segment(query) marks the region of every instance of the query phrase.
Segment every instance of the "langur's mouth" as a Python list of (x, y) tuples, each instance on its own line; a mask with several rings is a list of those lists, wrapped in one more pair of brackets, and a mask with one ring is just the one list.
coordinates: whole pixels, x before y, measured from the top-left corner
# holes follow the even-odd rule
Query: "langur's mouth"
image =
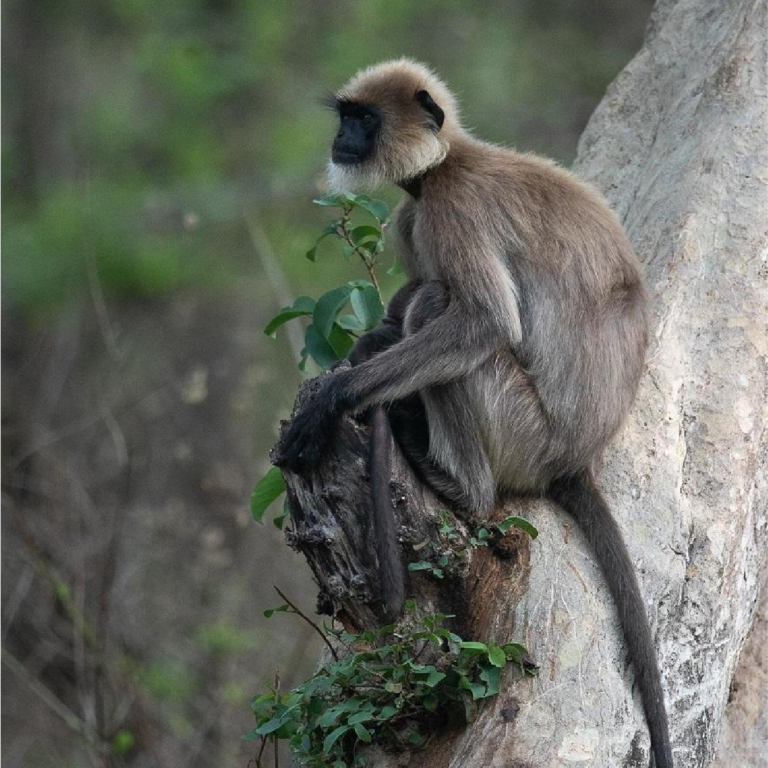
[(343, 150), (333, 150), (332, 155), (332, 162), (338, 165), (357, 165), (362, 163), (364, 159), (359, 155), (355, 153), (342, 151)]

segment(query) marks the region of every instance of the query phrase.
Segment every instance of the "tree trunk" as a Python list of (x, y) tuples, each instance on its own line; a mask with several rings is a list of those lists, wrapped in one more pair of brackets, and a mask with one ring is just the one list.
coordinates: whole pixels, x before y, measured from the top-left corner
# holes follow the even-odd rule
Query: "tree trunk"
[[(768, 365), (766, 231), (766, 3), (762, 0), (659, 0), (643, 48), (612, 85), (582, 137), (575, 171), (598, 187), (619, 214), (642, 261), (652, 300), (652, 340), (644, 379), (629, 422), (608, 453), (600, 479), (635, 561), (656, 639), (666, 690), (677, 767), (711, 766), (739, 654), (753, 620), (766, 556), (768, 490), (766, 424)], [(485, 706), (472, 725), (438, 735), (416, 755), (376, 755), (374, 765), (430, 768), (564, 766), (580, 763), (599, 768), (649, 765), (648, 733), (610, 597), (578, 529), (565, 513), (548, 503), (519, 502), (497, 512), (523, 514), (541, 530), (540, 538), (512, 537), (502, 552), (476, 549), (458, 579), (447, 584), (413, 573), (413, 590), (424, 603), (455, 614), (470, 639), (516, 640), (525, 644), (541, 668), (537, 678), (520, 680), (510, 675), (500, 695)], [(375, 568), (368, 529), (367, 436), (363, 427), (346, 419), (334, 457), (311, 478), (286, 473), (294, 518), (292, 541), (307, 557), (321, 587), (320, 609), (336, 612), (351, 627), (369, 626), (377, 621)], [(424, 542), (438, 542), (439, 502), (415, 480), (400, 456), (394, 456), (392, 485), (406, 558), (424, 560)], [(759, 718), (759, 697), (747, 714), (733, 713), (730, 733)], [(746, 749), (741, 756), (725, 755), (723, 765), (755, 766)]]
[(768, 638), (768, 583), (764, 583), (761, 592), (760, 604), (747, 641), (743, 647), (731, 688), (731, 695), (726, 706), (721, 735), (713, 768), (731, 768), (735, 765), (748, 767), (763, 765), (768, 755), (768, 654), (765, 649)]

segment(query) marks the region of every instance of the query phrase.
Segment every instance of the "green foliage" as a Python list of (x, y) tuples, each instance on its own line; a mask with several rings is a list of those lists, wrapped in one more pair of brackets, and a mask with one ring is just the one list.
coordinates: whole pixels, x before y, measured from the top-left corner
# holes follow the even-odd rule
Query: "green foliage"
[(510, 528), (515, 527), (529, 534), (532, 539), (536, 539), (538, 536), (538, 530), (534, 525), (524, 518), (516, 516), (509, 516), (495, 526), (502, 534), (506, 534)]
[(466, 539), (460, 534), (449, 513), (442, 511), (439, 532), (448, 547), (440, 550), (434, 542), (426, 542), (416, 547), (417, 551), (424, 547), (434, 550), (438, 550), (432, 559), (424, 559), (409, 564), (408, 569), (413, 572), (424, 572), (439, 580), (445, 577), (447, 569), (455, 567), (469, 548), (486, 547), (490, 544), (495, 543), (513, 527), (523, 530), (534, 539), (538, 536), (538, 530), (528, 521), (522, 517), (510, 516), (495, 524), (482, 522), (478, 523)]
[(124, 755), (133, 747), (135, 740), (134, 734), (125, 729), (119, 729), (112, 738), (112, 751), (114, 755), (118, 757)]
[[(263, 331), (268, 337), (275, 338), (278, 330), (288, 322), (303, 318), (309, 321), (305, 327), (304, 342), (299, 368), (305, 372), (309, 358), (321, 369), (326, 370), (347, 356), (359, 335), (376, 327), (384, 316), (384, 307), (375, 271), (378, 259), (384, 248), (384, 230), (389, 220), (389, 208), (385, 202), (362, 195), (343, 193), (320, 197), (312, 202), (320, 206), (340, 209), (340, 216), (326, 226), (306, 255), (311, 262), (316, 261), (318, 245), (329, 236), (344, 243), (344, 255), (359, 257), (370, 276), (370, 280), (356, 279), (327, 291), (317, 299), (301, 295), (289, 306), (282, 308), (269, 322)], [(255, 520), (260, 523), (267, 508), (285, 492), (285, 484), (279, 469), (272, 467), (256, 485), (251, 495), (251, 509)], [(284, 504), (283, 513), (274, 519), (275, 526), (281, 528), (288, 514), (288, 506)], [(358, 224), (352, 221), (355, 212), (376, 223)], [(352, 313), (344, 313), (348, 307)]]
[(449, 555), (441, 555), (434, 563), (426, 560), (410, 563), (408, 566), (408, 570), (413, 572), (418, 571), (427, 571), (434, 577), (438, 579), (444, 579), (444, 569), (449, 563)]
[[(375, 271), (378, 259), (384, 247), (384, 230), (389, 220), (389, 208), (385, 202), (362, 195), (343, 193), (323, 196), (313, 201), (316, 205), (340, 209), (340, 216), (324, 227), (320, 235), (305, 256), (314, 263), (318, 257), (318, 247), (330, 236), (344, 243), (342, 251), (345, 256), (357, 256), (363, 263), (371, 280), (354, 280), (325, 292), (316, 300), (306, 296), (299, 297), (292, 305), (281, 309), (265, 328), (265, 334), (274, 338), (277, 330), (286, 323), (299, 318), (311, 319), (305, 329), (304, 346), (299, 367), (304, 372), (310, 358), (324, 371), (347, 356), (358, 335), (374, 328), (383, 317), (384, 308)], [(361, 212), (373, 218), (375, 224), (370, 223), (354, 225), (352, 219), (355, 212)], [(351, 308), (353, 314), (342, 314), (347, 307)]]
[[(639, 43), (649, 3), (632, 0), (575, 0), (569, 4), (495, 1), (480, 8), (466, 0), (435, 0), (325, 4), (229, 2), (108, 0), (98, 3), (61, 0), (29, 28), (24, 0), (8, 0), (4, 32), (10, 43), (10, 65), (23, 66), (24, 77), (9, 78), (4, 96), (8, 127), (3, 143), (5, 298), (17, 306), (36, 309), (70, 300), (87, 301), (86, 256), (110, 273), (104, 289), (124, 295), (157, 297), (184, 290), (209, 290), (211, 274), (228, 286), (242, 278), (250, 250), (242, 226), (242, 211), (254, 211), (266, 224), (276, 254), (291, 254), (293, 245), (314, 230), (315, 222), (301, 212), (301, 199), (314, 185), (333, 130), (333, 118), (316, 104), (318, 95), (343, 83), (356, 69), (394, 55), (410, 55), (433, 64), (461, 97), (464, 112), (482, 137), (545, 152), (566, 161), (573, 155), (576, 138), (596, 100)], [(296, 262), (286, 258), (283, 268), (299, 291), (309, 285)], [(178, 225), (188, 211), (199, 214), (202, 227), (189, 231)], [(344, 270), (327, 263), (323, 277), (334, 280)]]
[(202, 227), (195, 233), (178, 228), (168, 232), (140, 233), (139, 222), (146, 192), (126, 184), (121, 187), (95, 181), (86, 186), (75, 183), (58, 185), (39, 204), (33, 215), (10, 204), (3, 232), (5, 290), (13, 302), (38, 307), (55, 306), (69, 298), (88, 295), (92, 279), (97, 279), (102, 289), (112, 295), (150, 298), (193, 285), (214, 284), (221, 276), (221, 270), (206, 251), (201, 238)]
[(196, 689), (196, 682), (190, 668), (178, 660), (156, 660), (137, 669), (139, 680), (151, 696), (159, 701), (169, 703), (182, 703), (188, 701)]
[[(327, 664), (308, 680), (289, 692), (283, 692), (273, 687), (253, 699), (252, 707), (257, 727), (243, 738), (250, 740), (285, 740), (297, 764), (309, 768), (342, 768), (363, 766), (367, 763), (358, 750), (369, 743), (387, 747), (420, 745), (431, 729), (451, 718), (472, 722), (479, 702), (499, 693), (501, 672), (511, 663), (525, 674), (533, 674), (537, 668), (530, 661), (524, 647), (514, 643), (499, 645), (465, 641), (444, 626), (447, 615), (436, 614), (417, 619), (414, 614), (414, 604), (409, 600), (406, 617), (400, 625), (391, 625), (358, 634), (327, 630), (348, 655), (344, 658)], [(286, 604), (272, 611), (289, 611)]]
[(272, 467), (257, 484), (254, 489), (251, 496), (251, 510), (254, 518), (257, 522), (261, 523), (264, 513), (271, 503), (284, 493), (286, 488), (284, 479), (280, 471), (277, 467)]
[(481, 522), (476, 525), (474, 531), (469, 540), (471, 546), (486, 546), (497, 541), (514, 527), (527, 533), (532, 539), (536, 539), (539, 533), (537, 528), (534, 525), (524, 518), (516, 516), (509, 516), (498, 523), (493, 523)]
[(223, 656), (240, 653), (258, 648), (259, 644), (258, 638), (253, 631), (244, 630), (224, 620), (221, 620), (199, 627), (196, 633), (197, 640), (208, 653)]

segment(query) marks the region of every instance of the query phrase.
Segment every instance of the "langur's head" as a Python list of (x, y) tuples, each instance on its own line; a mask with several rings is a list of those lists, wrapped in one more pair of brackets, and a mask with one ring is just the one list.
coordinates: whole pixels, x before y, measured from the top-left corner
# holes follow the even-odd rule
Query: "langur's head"
[(328, 169), (329, 184), (335, 190), (350, 190), (375, 187), (387, 182), (398, 184), (405, 183), (442, 162), (448, 151), (451, 139), (461, 130), (456, 101), (442, 81), (424, 65), (405, 59), (383, 63), (361, 71), (333, 96), (331, 102), (339, 117), (339, 128), (333, 143)]

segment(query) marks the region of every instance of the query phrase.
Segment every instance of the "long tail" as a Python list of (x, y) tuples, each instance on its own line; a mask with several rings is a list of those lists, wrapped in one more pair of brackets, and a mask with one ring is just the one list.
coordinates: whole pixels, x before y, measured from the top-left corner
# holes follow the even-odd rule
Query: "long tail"
[(387, 622), (395, 621), (401, 614), (405, 599), (405, 575), (399, 542), (397, 537), (395, 513), (391, 498), (390, 487), (392, 436), (386, 412), (382, 407), (378, 406), (372, 409), (371, 420), (372, 429), (369, 471), (373, 512), (382, 604), (384, 608), (384, 615)]
[(555, 481), (550, 488), (548, 495), (575, 518), (584, 532), (608, 583), (610, 591), (616, 605), (621, 625), (634, 667), (645, 711), (656, 768), (673, 768), (669, 731), (660, 674), (653, 639), (633, 566), (619, 528), (602, 496), (590, 476), (585, 474), (565, 477)]

